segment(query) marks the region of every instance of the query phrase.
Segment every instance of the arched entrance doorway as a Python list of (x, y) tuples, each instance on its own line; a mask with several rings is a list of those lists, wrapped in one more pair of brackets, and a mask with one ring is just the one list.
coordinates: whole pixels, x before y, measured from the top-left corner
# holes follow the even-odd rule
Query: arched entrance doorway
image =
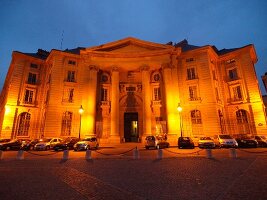
[(236, 111), (236, 116), (238, 131), (239, 134), (250, 134), (249, 119), (248, 120), (249, 116), (249, 115), (247, 111), (242, 109), (238, 109), (240, 110)]
[(19, 136), (28, 136), (29, 132), (30, 122), (31, 114), (27, 112), (25, 112), (21, 113), (18, 117), (17, 126), (17, 130), (16, 135)]
[(139, 135), (138, 128), (138, 113), (136, 112), (127, 112), (125, 113), (124, 114), (124, 136), (125, 142), (138, 142)]

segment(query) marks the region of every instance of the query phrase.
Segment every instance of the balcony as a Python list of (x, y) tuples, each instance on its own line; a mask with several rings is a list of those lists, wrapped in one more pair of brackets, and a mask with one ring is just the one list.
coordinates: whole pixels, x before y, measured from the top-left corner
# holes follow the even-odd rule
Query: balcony
[(162, 101), (160, 100), (153, 100), (152, 102), (152, 106), (161, 106), (162, 105)]
[(201, 97), (191, 97), (190, 96), (189, 101), (201, 101)]

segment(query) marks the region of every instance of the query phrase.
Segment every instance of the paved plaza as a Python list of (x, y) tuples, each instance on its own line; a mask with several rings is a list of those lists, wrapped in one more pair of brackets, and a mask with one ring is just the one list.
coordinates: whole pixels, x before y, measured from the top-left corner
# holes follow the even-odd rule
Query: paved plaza
[(224, 199), (267, 199), (267, 149), (262, 148), (252, 149), (236, 150), (237, 158), (233, 158), (229, 149), (216, 149), (212, 151), (213, 158), (207, 158), (207, 151), (196, 148), (192, 150), (180, 150), (174, 147), (166, 149), (161, 152), (157, 150), (146, 150), (139, 146), (137, 154), (134, 151), (134, 145), (130, 146), (123, 146), (104, 148), (91, 152), (91, 159), (86, 159), (86, 152), (76, 152), (70, 151), (67, 160), (63, 160), (63, 152), (55, 153), (53, 151), (45, 152), (24, 152), (24, 159), (20, 160), (17, 159), (17, 151), (4, 152), (0, 161), (0, 200), (39, 199), (77, 199), (81, 200), (90, 199), (98, 200), (103, 199), (113, 200), (128, 199), (126, 200), (137, 199), (159, 200), (168, 199), (215, 199), (219, 200)]

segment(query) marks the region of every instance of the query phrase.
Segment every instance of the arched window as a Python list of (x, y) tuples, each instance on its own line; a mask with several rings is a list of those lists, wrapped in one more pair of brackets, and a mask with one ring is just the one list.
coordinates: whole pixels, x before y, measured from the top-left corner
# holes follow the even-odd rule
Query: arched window
[(61, 135), (64, 136), (69, 136), (71, 135), (72, 119), (72, 112), (67, 111), (63, 113), (62, 120), (62, 124)]
[(249, 115), (247, 111), (242, 109), (238, 109), (240, 110), (236, 111), (236, 116), (238, 131), (239, 134), (250, 134), (249, 119)]
[(247, 111), (241, 109), (237, 111), (236, 114), (237, 123), (240, 124), (248, 123)]
[(28, 136), (29, 126), (30, 128), (30, 122), (31, 114), (27, 112), (25, 112), (21, 113), (18, 117), (17, 136)]
[(199, 110), (194, 110), (192, 111), (191, 112), (191, 118), (192, 124), (202, 124), (201, 113)]

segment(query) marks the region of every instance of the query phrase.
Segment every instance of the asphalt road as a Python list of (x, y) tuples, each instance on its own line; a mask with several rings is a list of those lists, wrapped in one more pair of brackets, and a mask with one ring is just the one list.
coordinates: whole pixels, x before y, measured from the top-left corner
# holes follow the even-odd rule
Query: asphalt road
[(232, 152), (228, 149), (216, 149), (212, 151), (213, 158), (207, 158), (207, 154), (206, 150), (201, 150), (197, 148), (192, 150), (182, 150), (175, 148), (170, 148), (162, 151), (154, 150), (145, 150), (138, 145), (138, 152), (134, 152), (134, 144), (130, 146), (105, 147), (92, 152), (90, 157), (86, 156), (86, 152), (76, 152), (70, 151), (67, 160), (63, 160), (63, 152), (55, 153), (53, 151), (47, 152), (24, 152), (24, 159), (20, 160), (17, 159), (17, 152), (7, 151), (3, 152), (0, 162), (0, 200), (32, 199), (36, 200), (47, 199), (77, 199), (81, 200), (86, 199), (112, 199), (116, 200), (125, 199), (129, 200), (134, 199), (157, 199), (161, 200), (170, 199), (215, 199), (219, 200), (224, 199), (267, 199), (267, 148), (247, 149), (236, 150), (237, 157), (233, 158)]

